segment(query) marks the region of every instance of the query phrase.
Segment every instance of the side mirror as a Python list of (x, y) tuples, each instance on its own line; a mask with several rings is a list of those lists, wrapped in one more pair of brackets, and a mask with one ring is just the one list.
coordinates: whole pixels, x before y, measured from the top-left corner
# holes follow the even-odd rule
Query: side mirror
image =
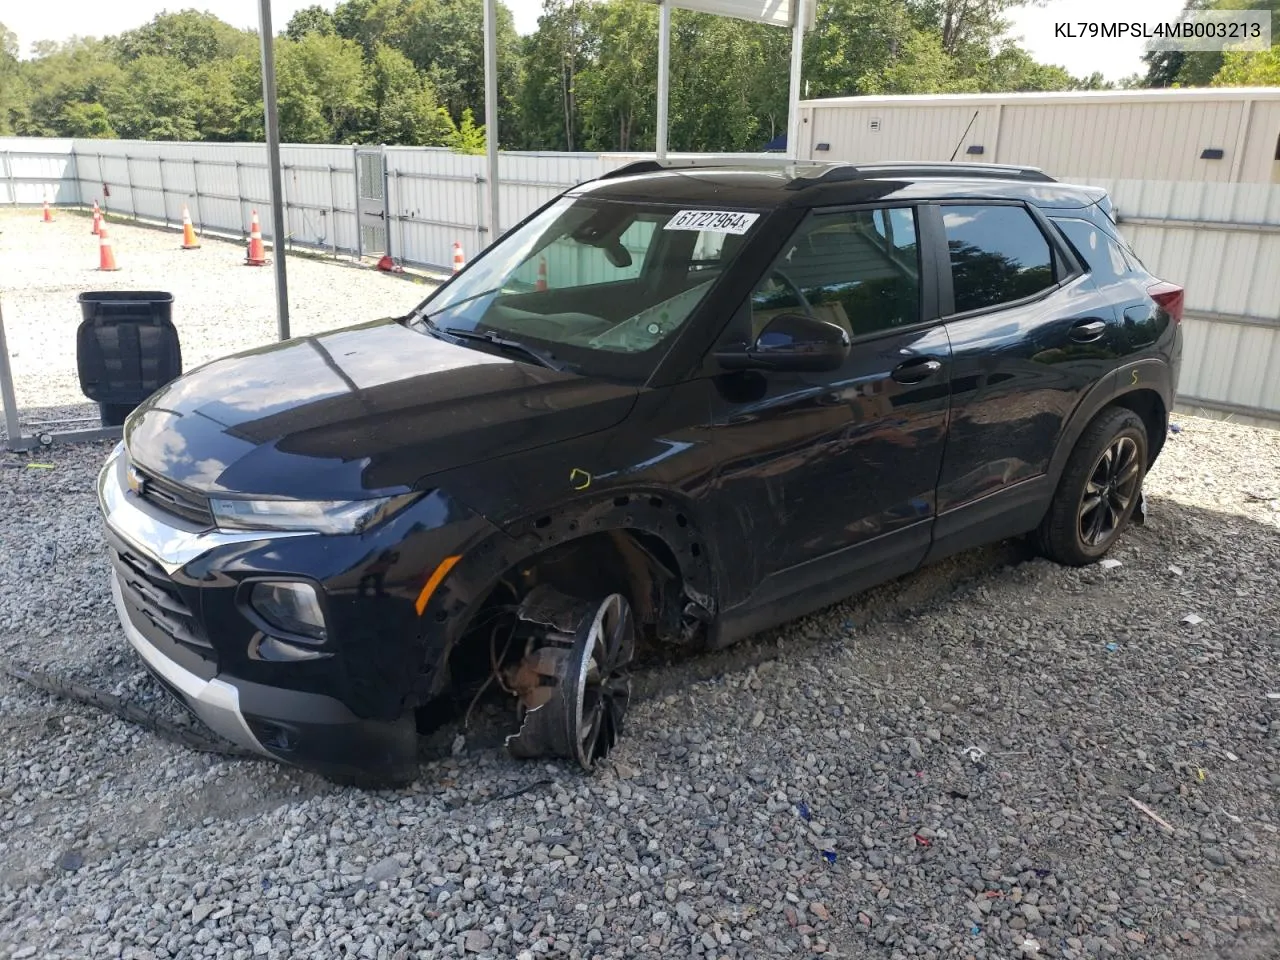
[(837, 369), (846, 361), (850, 348), (849, 333), (838, 325), (802, 314), (782, 314), (771, 319), (752, 345), (733, 344), (717, 350), (714, 356), (725, 370), (761, 369), (794, 372), (823, 372)]

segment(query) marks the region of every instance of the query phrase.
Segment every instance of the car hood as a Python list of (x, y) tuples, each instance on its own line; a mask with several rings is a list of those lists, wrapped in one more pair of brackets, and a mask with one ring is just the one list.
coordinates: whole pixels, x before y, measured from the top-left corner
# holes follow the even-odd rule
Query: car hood
[(626, 418), (638, 390), (450, 344), (389, 319), (273, 345), (214, 361), (172, 382), (148, 399), (127, 421), (124, 438), (131, 458), (143, 469), (201, 491), (321, 499), (356, 498), (420, 488), (432, 474), (606, 429)]

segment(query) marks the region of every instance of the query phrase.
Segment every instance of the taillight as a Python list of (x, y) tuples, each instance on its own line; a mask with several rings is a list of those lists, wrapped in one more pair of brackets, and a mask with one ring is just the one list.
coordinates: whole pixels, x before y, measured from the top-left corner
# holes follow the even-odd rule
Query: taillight
[(1184, 306), (1184, 287), (1167, 281), (1160, 281), (1146, 288), (1148, 295), (1156, 302), (1159, 307), (1171, 316), (1175, 324), (1180, 324), (1182, 319)]

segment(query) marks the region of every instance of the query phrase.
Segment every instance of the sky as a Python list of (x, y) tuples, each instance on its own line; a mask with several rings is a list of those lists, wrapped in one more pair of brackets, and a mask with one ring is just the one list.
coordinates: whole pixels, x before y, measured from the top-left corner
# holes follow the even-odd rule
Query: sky
[[(1122, 14), (1118, 14), (1116, 0), (1050, 0), (1042, 6), (1026, 6), (1013, 12), (1011, 36), (1022, 36), (1022, 43), (1038, 60), (1063, 66), (1079, 77), (1100, 71), (1107, 79), (1118, 80), (1141, 70), (1142, 42), (1127, 39), (1105, 40), (1075, 40), (1055, 38), (1055, 22), (1106, 21), (1122, 16), (1126, 20), (1142, 19), (1152, 21), (1176, 17), (1184, 0), (1125, 0)], [(65, 40), (73, 35), (97, 36), (119, 32), (141, 25), (161, 11), (192, 7), (208, 10), (236, 26), (257, 28), (258, 4), (255, 0), (47, 0), (41, 4), (24, 0), (4, 0), (0, 5), (0, 21), (17, 34), (22, 55), (27, 55), (34, 40)], [(513, 13), (517, 30), (522, 34), (535, 30), (542, 0), (504, 0)], [(317, 0), (272, 0), (273, 25), (277, 33), (297, 10), (310, 5)], [(332, 9), (335, 0), (320, 0), (322, 5)]]

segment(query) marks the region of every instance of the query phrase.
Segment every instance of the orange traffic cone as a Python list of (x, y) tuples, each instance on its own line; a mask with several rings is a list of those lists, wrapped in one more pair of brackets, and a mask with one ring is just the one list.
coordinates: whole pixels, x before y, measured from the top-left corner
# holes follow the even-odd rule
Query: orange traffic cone
[(43, 201), (43, 213), (42, 218), (43, 222), (48, 223), (53, 222), (53, 218), (51, 212), (47, 198)]
[(462, 245), (458, 240), (453, 243), (453, 261), (452, 272), (456, 274), (464, 268), (465, 262)]
[(91, 234), (98, 235), (102, 221), (102, 215), (96, 198), (93, 205), (93, 215)]
[(199, 248), (200, 245), (196, 237), (189, 213), (188, 207), (184, 204), (183, 211), (183, 236), (181, 248), (185, 250)]
[(267, 264), (258, 215), (257, 210), (252, 210), (250, 237), (248, 251), (244, 264), (259, 266)]
[(113, 251), (107, 235), (107, 228), (105, 223), (101, 223), (99, 230), (100, 246), (100, 258), (99, 271), (116, 271), (119, 269), (116, 263)]
[(546, 257), (540, 257), (538, 272), (535, 288), (538, 291), (544, 291), (548, 289), (548, 271)]

